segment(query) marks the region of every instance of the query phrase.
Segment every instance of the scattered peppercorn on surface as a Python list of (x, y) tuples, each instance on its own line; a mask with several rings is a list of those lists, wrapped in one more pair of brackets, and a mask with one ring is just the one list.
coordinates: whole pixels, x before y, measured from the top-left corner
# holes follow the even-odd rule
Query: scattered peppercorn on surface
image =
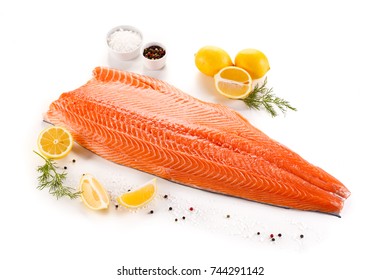
[[(143, 221), (159, 223), (163, 226), (203, 230), (212, 233), (221, 234), (247, 240), (262, 246), (278, 246), (282, 248), (300, 248), (314, 244), (321, 238), (321, 234), (313, 230), (308, 217), (315, 213), (306, 213), (306, 219), (290, 220), (284, 210), (235, 198), (217, 195), (191, 188), (181, 186), (175, 187), (173, 183), (159, 178), (154, 178), (152, 175), (133, 170), (135, 176), (125, 175), (125, 167), (109, 162), (74, 144), (74, 149), (64, 158), (57, 161), (57, 170), (65, 171), (68, 175), (65, 183), (69, 186), (82, 186), (86, 191), (87, 202), (77, 200), (68, 202), (68, 207), (78, 207), (78, 211), (96, 215), (99, 211), (93, 210), (102, 210), (103, 215), (119, 219), (123, 223), (133, 226)], [(144, 195), (140, 198), (132, 197), (128, 198), (129, 194), (139, 193), (139, 190)], [(269, 215), (269, 211), (273, 211), (275, 215)], [(120, 201), (126, 195), (125, 202)], [(80, 185), (78, 178), (82, 178)]]
[[(289, 219), (289, 213), (282, 209), (236, 198), (213, 194), (195, 189), (177, 185), (173, 183), (136, 170), (131, 170), (126, 174), (126, 168), (105, 160), (74, 144), (74, 150), (69, 150), (56, 162), (58, 170), (67, 174), (65, 184), (81, 191), (81, 198), (75, 202), (79, 210), (96, 215), (101, 212), (118, 219), (123, 223), (132, 226), (142, 221), (149, 222), (158, 222), (170, 228), (178, 227), (195, 228), (214, 233), (237, 237), (247, 240), (256, 244), (262, 244), (266, 246), (294, 247), (298, 248), (317, 243), (325, 233), (318, 232), (313, 228), (319, 228), (315, 220), (312, 226), (310, 216), (315, 213), (305, 213), (293, 221)], [(256, 49), (243, 49), (233, 56), (220, 47), (206, 45), (200, 48), (194, 56), (194, 72), (200, 71), (205, 77), (214, 84), (213, 91), (219, 93), (223, 100), (243, 99), (249, 95), (253, 87), (254, 80), (264, 78), (270, 69), (269, 61), (264, 53)], [(155, 45), (143, 50), (142, 55), (149, 59), (155, 60), (167, 55), (165, 49)], [(212, 100), (210, 88), (205, 88), (208, 97)], [(159, 70), (156, 75), (161, 75)]]

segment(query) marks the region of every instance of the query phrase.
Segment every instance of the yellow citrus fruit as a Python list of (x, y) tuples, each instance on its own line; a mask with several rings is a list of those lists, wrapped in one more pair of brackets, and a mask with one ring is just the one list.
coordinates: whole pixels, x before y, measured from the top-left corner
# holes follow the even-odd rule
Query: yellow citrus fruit
[(234, 65), (228, 53), (224, 50), (218, 47), (212, 46), (205, 46), (200, 48), (195, 55), (195, 63), (200, 72), (204, 74), (212, 77), (224, 67)]
[(89, 174), (84, 174), (81, 179), (79, 189), (81, 192), (81, 198), (84, 204), (90, 209), (95, 210), (107, 209), (109, 205), (110, 201), (108, 194), (106, 190), (96, 178)]
[(71, 151), (73, 144), (73, 138), (69, 131), (62, 127), (57, 126), (53, 126), (45, 129), (40, 132), (37, 143), (41, 154), (48, 158), (55, 159), (63, 158)]
[(215, 86), (218, 92), (223, 95), (229, 98), (236, 99), (241, 99), (247, 97), (251, 91), (252, 87), (252, 79), (249, 73), (245, 70), (241, 68), (234, 66), (229, 66), (222, 69), (214, 76), (215, 82)]
[(270, 68), (268, 60), (265, 54), (258, 50), (249, 48), (247, 49), (242, 50), (236, 55), (235, 60), (235, 66), (240, 67), (246, 70), (251, 75), (252, 79), (258, 79), (262, 77), (267, 73)]
[(129, 208), (135, 208), (140, 207), (145, 205), (153, 199), (156, 194), (157, 188), (157, 182), (156, 178), (155, 178), (144, 184), (144, 185), (133, 191), (125, 193), (121, 195), (117, 198), (118, 203), (123, 206)]

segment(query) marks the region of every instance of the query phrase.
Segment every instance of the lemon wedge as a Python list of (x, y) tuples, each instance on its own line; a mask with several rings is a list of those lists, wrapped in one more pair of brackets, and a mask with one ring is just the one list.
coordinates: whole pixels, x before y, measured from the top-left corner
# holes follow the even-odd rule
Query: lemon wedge
[(151, 201), (155, 196), (157, 191), (157, 180), (158, 179), (154, 178), (143, 185), (137, 189), (133, 191), (125, 193), (121, 195), (117, 198), (118, 203), (123, 206), (129, 208), (136, 208), (141, 207), (145, 205)]
[(108, 193), (98, 180), (93, 176), (89, 174), (84, 174), (81, 178), (79, 189), (81, 193), (81, 198), (84, 204), (90, 209), (95, 210), (107, 209), (109, 205), (110, 201)]

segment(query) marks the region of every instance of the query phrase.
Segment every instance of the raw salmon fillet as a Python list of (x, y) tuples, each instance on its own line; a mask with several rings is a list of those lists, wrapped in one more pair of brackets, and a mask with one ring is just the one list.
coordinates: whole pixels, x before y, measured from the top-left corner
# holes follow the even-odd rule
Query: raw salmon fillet
[(95, 153), (111, 161), (149, 173), (176, 182), (201, 189), (282, 207), (321, 212), (339, 215), (345, 199), (351, 194), (342, 183), (321, 169), (311, 164), (283, 145), (275, 141), (253, 126), (237, 112), (225, 106), (201, 101), (160, 80), (130, 72), (101, 67), (96, 67), (93, 72), (93, 78), (80, 88), (63, 94), (51, 104), (46, 116), (46, 121), (67, 128), (73, 135), (76, 142)]

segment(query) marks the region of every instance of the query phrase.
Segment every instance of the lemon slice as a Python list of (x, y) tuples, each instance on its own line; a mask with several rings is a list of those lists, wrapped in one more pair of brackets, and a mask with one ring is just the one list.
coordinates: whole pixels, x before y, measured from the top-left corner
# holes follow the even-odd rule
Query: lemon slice
[(110, 201), (107, 191), (105, 189), (96, 178), (89, 174), (84, 174), (81, 179), (79, 189), (81, 193), (81, 198), (85, 205), (92, 210), (96, 210), (107, 209), (109, 205)]
[(252, 87), (252, 79), (249, 73), (245, 70), (241, 68), (234, 66), (229, 66), (222, 69), (214, 76), (215, 82), (215, 86), (218, 92), (224, 96), (233, 99), (242, 99), (248, 96), (251, 91)]
[(54, 126), (42, 130), (38, 138), (38, 147), (42, 155), (48, 158), (55, 159), (63, 158), (71, 151), (73, 144), (73, 138), (69, 131), (62, 127)]
[(157, 182), (156, 178), (154, 178), (146, 183), (142, 186), (137, 189), (137, 190), (125, 193), (121, 195), (117, 198), (118, 203), (123, 206), (129, 208), (137, 208), (145, 205), (153, 199), (156, 193), (157, 189)]

